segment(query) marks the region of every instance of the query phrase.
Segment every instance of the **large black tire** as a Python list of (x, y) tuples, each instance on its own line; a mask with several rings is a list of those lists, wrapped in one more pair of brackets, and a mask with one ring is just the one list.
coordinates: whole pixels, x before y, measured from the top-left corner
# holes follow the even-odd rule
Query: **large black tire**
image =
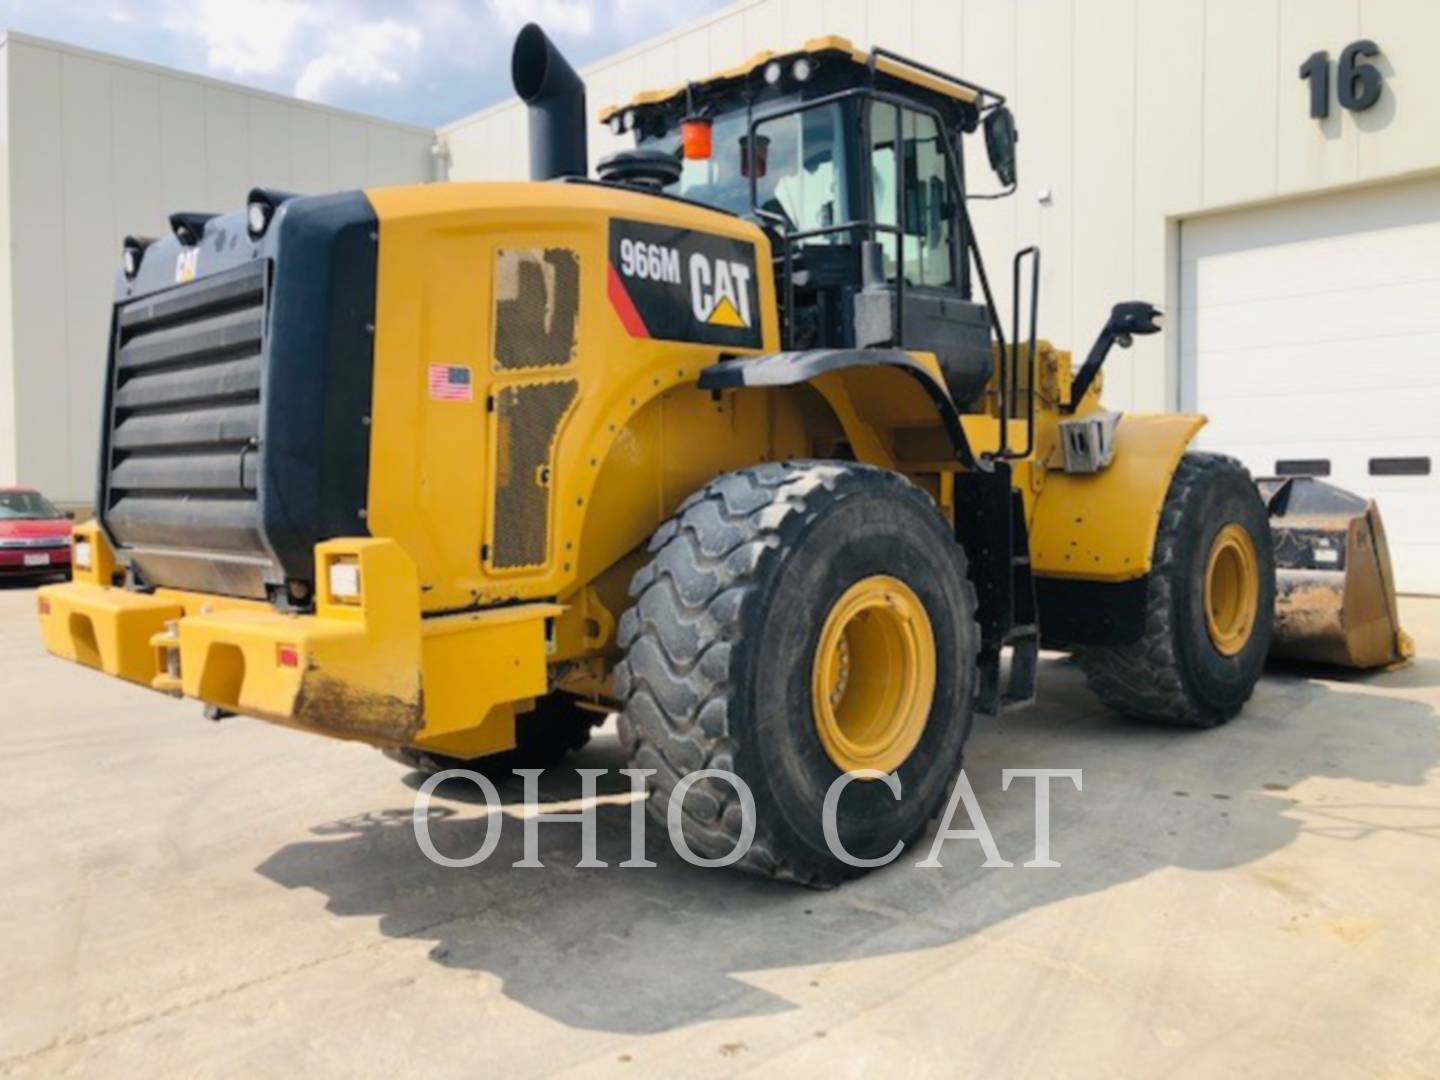
[(594, 728), (604, 721), (604, 715), (579, 705), (571, 695), (556, 692), (539, 699), (534, 710), (518, 716), (516, 722), (517, 746), (511, 750), (475, 759), (466, 759), (410, 747), (384, 749), (384, 756), (428, 776), (453, 768), (469, 769), (490, 776), (504, 779), (516, 768), (549, 768), (561, 764), (568, 755), (583, 748), (589, 741)]
[[(896, 769), (904, 796), (897, 801), (885, 783), (857, 781), (844, 790), (837, 817), (837, 834), (852, 857), (873, 860), (916, 838), (940, 809), (959, 770), (972, 719), (978, 632), (963, 551), (927, 495), (895, 473), (846, 462), (796, 461), (766, 464), (719, 477), (689, 499), (651, 539), (652, 560), (632, 581), (633, 604), (620, 621), (619, 642), (627, 653), (615, 672), (615, 689), (623, 704), (618, 730), (635, 767), (655, 769), (647, 808), (655, 822), (666, 825), (674, 787), (687, 773), (703, 769), (728, 770), (745, 780), (755, 799), (756, 836), (737, 868), (820, 887), (864, 872), (833, 857), (823, 836), (822, 807), (829, 785), (842, 774), (821, 743), (811, 705), (811, 674), (821, 626), (838, 597), (856, 582), (881, 574), (897, 578), (919, 599), (931, 624), (937, 659), (933, 702), (916, 746)], [(703, 778), (682, 800), (682, 831), (694, 854), (714, 860), (730, 854), (742, 834), (742, 804), (729, 782)]]
[[(1086, 647), (1076, 653), (1092, 689), (1110, 708), (1134, 718), (1192, 728), (1212, 728), (1233, 718), (1250, 698), (1269, 652), (1275, 599), (1275, 564), (1267, 511), (1247, 470), (1235, 459), (1211, 453), (1185, 453), (1173, 478), (1163, 506), (1148, 586), (1145, 633), (1137, 643), (1114, 648)], [(1217, 534), (1233, 522), (1249, 534), (1258, 560), (1259, 590), (1258, 611), (1248, 641), (1236, 655), (1223, 655), (1214, 645), (1206, 623), (1204, 584), (1207, 560)]]

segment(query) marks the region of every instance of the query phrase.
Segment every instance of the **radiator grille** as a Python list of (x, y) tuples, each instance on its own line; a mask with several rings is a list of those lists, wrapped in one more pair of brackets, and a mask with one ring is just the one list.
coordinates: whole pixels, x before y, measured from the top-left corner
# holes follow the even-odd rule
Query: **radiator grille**
[(554, 367), (570, 363), (575, 351), (579, 290), (579, 260), (576, 252), (567, 248), (513, 249), (498, 251), (496, 259), (495, 366), (502, 370)]
[(259, 435), (262, 357), (265, 343), (267, 296), (267, 263), (254, 263), (122, 306), (117, 319), (105, 499), (106, 521), (122, 547), (183, 548), (262, 561), (266, 553), (259, 532), (256, 485), (261, 450)]
[(551, 473), (555, 438), (560, 423), (577, 395), (578, 382), (566, 381), (506, 387), (498, 392), (496, 416), (498, 420), (494, 520), (490, 564), (499, 570), (539, 566), (547, 562), (549, 553)]

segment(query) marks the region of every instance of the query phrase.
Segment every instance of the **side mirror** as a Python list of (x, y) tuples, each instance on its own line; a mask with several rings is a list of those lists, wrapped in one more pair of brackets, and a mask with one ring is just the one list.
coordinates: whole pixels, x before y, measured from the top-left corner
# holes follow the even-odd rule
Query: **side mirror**
[(1016, 181), (1016, 144), (1018, 140), (1013, 115), (1007, 107), (1002, 106), (992, 110), (984, 116), (984, 129), (987, 155), (991, 166), (1001, 183), (1007, 187), (1014, 185)]
[(1162, 317), (1160, 309), (1146, 302), (1141, 301), (1119, 302), (1114, 306), (1105, 331), (1113, 336), (1123, 349), (1130, 346), (1132, 336), (1158, 333), (1161, 329), (1156, 320)]
[(1066, 414), (1073, 414), (1095, 379), (1113, 346), (1118, 345), (1122, 348), (1129, 348), (1133, 342), (1133, 336), (1158, 333), (1162, 329), (1157, 320), (1163, 317), (1163, 312), (1157, 307), (1145, 301), (1129, 301), (1115, 304), (1108, 320), (1091, 349), (1086, 360), (1072, 381), (1069, 400), (1060, 410)]

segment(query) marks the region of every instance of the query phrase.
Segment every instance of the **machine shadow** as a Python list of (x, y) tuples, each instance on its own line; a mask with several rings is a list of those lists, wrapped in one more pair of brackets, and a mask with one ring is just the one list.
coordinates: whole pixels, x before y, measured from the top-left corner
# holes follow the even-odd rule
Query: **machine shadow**
[(19, 575), (0, 576), (0, 591), (34, 591), (44, 585), (61, 583), (69, 580), (68, 576), (51, 575), (38, 577)]
[[(1084, 689), (1073, 663), (1045, 660), (1050, 705), (977, 726), (966, 769), (1008, 869), (985, 869), (978, 844), (951, 840), (941, 851), (942, 869), (917, 869), (934, 833), (888, 868), (825, 893), (689, 865), (671, 850), (662, 829), (647, 830), (653, 869), (619, 869), (630, 853), (630, 779), (615, 773), (600, 779), (598, 855), (612, 866), (580, 871), (580, 829), (570, 824), (539, 825), (541, 870), (512, 867), (523, 855), (523, 826), (507, 804), (498, 848), (486, 863), (464, 870), (431, 864), (416, 844), (408, 798), (387, 809), (311, 828), (315, 838), (287, 845), (261, 864), (257, 872), (287, 888), (316, 890), (337, 917), (376, 917), (385, 936), (433, 941), (435, 963), (495, 974), (511, 999), (569, 1025), (620, 1033), (654, 1033), (717, 1018), (780, 1013), (797, 1005), (746, 974), (803, 967), (816, 986), (833, 963), (947, 946), (1031, 909), (1120, 885), (1162, 869), (1221, 870), (1254, 862), (1289, 845), (1302, 831), (1338, 844), (1396, 826), (1396, 809), (1415, 811), (1398, 791), (1396, 804), (1310, 806), (1292, 790), (1311, 777), (1347, 777), (1385, 787), (1417, 786), (1440, 760), (1436, 718), (1430, 707), (1358, 686), (1333, 686), (1285, 673), (1265, 679), (1247, 712), (1223, 730), (1205, 733), (1164, 730), (1125, 722), (1104, 711)], [(430, 833), (439, 851), (458, 858), (477, 850), (486, 834), (486, 811), (469, 784), (443, 790), (432, 806)], [(1063, 864), (1059, 869), (1023, 868), (1034, 847), (1034, 786), (1024, 779), (1001, 791), (1001, 770), (1020, 768), (1082, 768), (1083, 792), (1057, 780), (1052, 789), (1052, 856)], [(580, 781), (569, 765), (541, 777), (542, 802), (578, 800)], [(620, 769), (626, 764), (613, 738), (603, 736), (572, 761), (575, 767)], [(500, 789), (506, 804), (521, 799), (518, 780)]]

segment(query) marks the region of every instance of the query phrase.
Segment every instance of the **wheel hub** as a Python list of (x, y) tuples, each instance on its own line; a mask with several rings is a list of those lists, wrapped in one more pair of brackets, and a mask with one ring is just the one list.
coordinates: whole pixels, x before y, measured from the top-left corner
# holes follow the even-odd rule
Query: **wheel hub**
[(933, 701), (936, 676), (936, 648), (930, 620), (919, 598), (902, 580), (886, 575), (874, 575), (851, 585), (833, 605), (820, 632), (812, 672), (812, 709), (819, 739), (834, 764), (845, 772), (867, 768), (890, 773), (906, 760), (922, 737)]
[(1208, 556), (1204, 587), (1204, 598), (1207, 628), (1212, 644), (1223, 656), (1235, 656), (1241, 652), (1250, 639), (1258, 613), (1260, 589), (1259, 564), (1254, 544), (1248, 532), (1238, 523), (1230, 522), (1217, 533)]

